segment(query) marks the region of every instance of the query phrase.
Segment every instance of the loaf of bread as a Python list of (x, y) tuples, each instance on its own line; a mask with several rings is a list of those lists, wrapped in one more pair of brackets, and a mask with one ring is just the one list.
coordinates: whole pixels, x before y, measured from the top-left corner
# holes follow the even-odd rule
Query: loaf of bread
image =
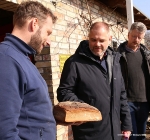
[(67, 101), (65, 102), (61, 102), (54, 106), (54, 110), (53, 111), (55, 119), (62, 122), (83, 122), (94, 121), (98, 121), (102, 120), (102, 116), (100, 111), (96, 108), (86, 103), (74, 102)]

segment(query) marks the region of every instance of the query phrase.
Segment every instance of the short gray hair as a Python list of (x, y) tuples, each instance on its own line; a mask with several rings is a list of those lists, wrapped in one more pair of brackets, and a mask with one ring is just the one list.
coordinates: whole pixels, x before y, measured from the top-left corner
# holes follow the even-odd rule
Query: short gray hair
[(137, 30), (140, 32), (145, 33), (147, 31), (147, 27), (145, 26), (146, 25), (141, 22), (134, 22), (131, 26), (130, 31), (129, 32), (136, 29)]

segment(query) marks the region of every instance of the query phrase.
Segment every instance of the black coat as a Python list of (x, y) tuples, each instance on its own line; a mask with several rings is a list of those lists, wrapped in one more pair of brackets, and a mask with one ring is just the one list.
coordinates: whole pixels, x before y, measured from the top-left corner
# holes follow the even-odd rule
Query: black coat
[(102, 121), (96, 122), (91, 122), (85, 123), (79, 126), (72, 126), (74, 138), (74, 140), (112, 140), (112, 137), (114, 137), (114, 140), (121, 140), (121, 136), (118, 135), (121, 134), (121, 130), (127, 130), (132, 131), (131, 120), (129, 110), (127, 102), (125, 89), (124, 86), (119, 63), (120, 55), (119, 53), (113, 52), (109, 47), (107, 50), (107, 57), (108, 73), (109, 77), (105, 79), (102, 73), (102, 69), (100, 65), (91, 55), (88, 50), (89, 48), (88, 41), (82, 41), (79, 46), (75, 54), (73, 55), (65, 62), (61, 78), (59, 87), (57, 91), (57, 95), (58, 101), (74, 101), (85, 102), (97, 108), (101, 111), (103, 117)]
[[(150, 50), (147, 49), (144, 45), (140, 44), (140, 49), (142, 53), (143, 57), (143, 60), (146, 61), (146, 74), (147, 72), (146, 76), (147, 74), (146, 79), (146, 83), (147, 95), (147, 99), (150, 104)], [(128, 72), (127, 65), (126, 50), (125, 48), (127, 44), (127, 41), (121, 44), (120, 45), (118, 48), (118, 50), (117, 50), (122, 56), (120, 59), (121, 68), (123, 77), (124, 79), (126, 91), (127, 91), (128, 87)]]

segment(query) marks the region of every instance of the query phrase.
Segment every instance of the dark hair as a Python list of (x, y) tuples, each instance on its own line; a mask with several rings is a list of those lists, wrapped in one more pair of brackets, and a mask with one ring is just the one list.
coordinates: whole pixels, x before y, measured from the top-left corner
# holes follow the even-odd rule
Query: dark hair
[(21, 27), (25, 24), (28, 19), (35, 18), (39, 19), (39, 22), (42, 23), (49, 15), (52, 19), (53, 23), (55, 23), (57, 19), (57, 18), (52, 12), (49, 8), (47, 8), (39, 2), (35, 1), (26, 1), (24, 2), (23, 2), (19, 5), (18, 6), (13, 16), (13, 24), (18, 26)]
[(103, 26), (108, 32), (110, 31), (109, 26), (110, 25), (105, 22), (96, 22), (92, 24), (90, 28), (90, 32), (93, 28), (98, 27), (102, 26), (101, 27)]

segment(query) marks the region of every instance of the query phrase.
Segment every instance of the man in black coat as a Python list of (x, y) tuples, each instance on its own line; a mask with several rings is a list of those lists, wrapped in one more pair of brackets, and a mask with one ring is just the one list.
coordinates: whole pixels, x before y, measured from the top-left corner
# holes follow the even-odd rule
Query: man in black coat
[(122, 55), (121, 60), (120, 58), (122, 72), (125, 83), (126, 90), (127, 92), (128, 104), (129, 104), (132, 121), (132, 125), (133, 129), (132, 135), (129, 140), (145, 140), (146, 125), (149, 112), (149, 108), (150, 94), (150, 50), (147, 49), (144, 45), (140, 44), (145, 35), (146, 30), (147, 31), (146, 27), (143, 23), (139, 22), (134, 22), (131, 26), (130, 30), (128, 34), (128, 41), (127, 41), (123, 43), (119, 46), (118, 50)]
[(125, 89), (120, 67), (119, 62), (120, 58), (120, 54), (115, 52), (108, 46), (110, 42), (112, 37), (111, 38), (109, 27), (107, 23), (101, 22), (96, 22), (91, 26), (89, 34), (89, 41), (86, 40), (81, 42), (79, 46), (74, 55), (73, 55), (65, 62), (63, 70), (61, 77), (60, 84), (57, 91), (57, 97), (59, 102), (66, 101), (73, 101), (84, 102), (89, 104), (97, 108), (101, 111), (102, 115), (102, 121), (94, 122), (90, 122), (84, 123), (78, 126), (72, 125), (74, 140), (121, 140), (122, 134), (126, 133), (129, 136), (132, 129), (131, 123), (131, 119), (129, 109), (127, 102)]

